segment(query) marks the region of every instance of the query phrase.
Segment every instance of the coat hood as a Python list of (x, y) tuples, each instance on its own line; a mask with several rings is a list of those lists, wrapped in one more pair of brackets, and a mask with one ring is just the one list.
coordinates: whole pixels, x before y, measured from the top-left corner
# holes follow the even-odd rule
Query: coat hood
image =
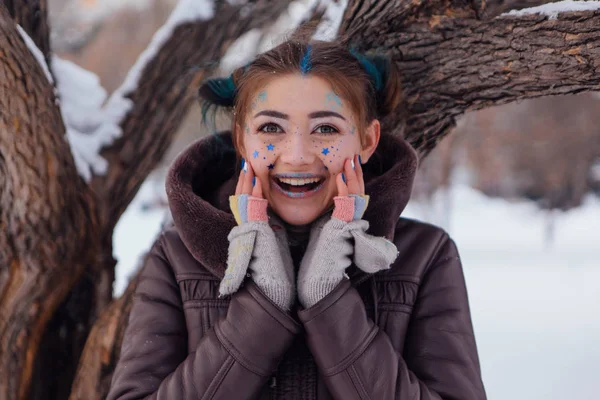
[[(229, 208), (228, 197), (234, 193), (239, 170), (230, 132), (226, 132), (201, 139), (191, 145), (179, 155), (170, 168), (166, 181), (166, 189), (170, 208), (175, 226), (183, 242), (193, 257), (218, 278), (223, 277), (226, 266), (228, 243), (227, 235), (236, 224), (234, 217)], [(362, 218), (370, 223), (369, 233), (376, 236), (384, 236), (389, 240), (393, 240), (397, 221), (409, 200), (417, 165), (417, 154), (405, 140), (382, 133), (378, 148), (367, 164), (363, 165), (366, 192), (370, 197), (369, 207)]]

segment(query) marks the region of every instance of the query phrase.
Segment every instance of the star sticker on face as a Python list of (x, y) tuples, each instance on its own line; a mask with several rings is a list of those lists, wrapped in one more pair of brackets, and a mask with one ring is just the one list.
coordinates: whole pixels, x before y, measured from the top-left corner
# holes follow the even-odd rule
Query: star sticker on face
[(274, 145), (270, 144), (267, 146), (267, 148), (269, 151), (273, 151), (274, 149)]
[(323, 148), (322, 153), (323, 155), (327, 155), (329, 153), (329, 149), (327, 148)]
[(274, 169), (274, 164), (270, 164), (269, 166), (268, 164), (268, 169), (270, 170)]
[(253, 154), (253, 157), (256, 158), (258, 157), (259, 153), (259, 152), (255, 150)]

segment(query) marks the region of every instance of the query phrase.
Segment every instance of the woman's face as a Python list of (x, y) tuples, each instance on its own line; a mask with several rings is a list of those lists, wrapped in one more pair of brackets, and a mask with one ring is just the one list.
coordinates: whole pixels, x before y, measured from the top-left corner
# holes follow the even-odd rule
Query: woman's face
[(322, 78), (298, 75), (276, 77), (253, 96), (251, 106), (245, 118), (245, 126), (236, 128), (242, 137), (243, 148), (242, 155), (251, 165), (262, 186), (264, 195), (272, 209), (288, 224), (301, 225), (311, 223), (333, 205), (333, 199), (337, 194), (335, 176), (342, 171), (344, 161), (360, 153), (364, 164), (374, 151), (379, 140), (379, 122), (375, 119), (365, 131), (365, 147), (362, 147), (357, 122), (348, 103), (335, 94), (329, 83)]

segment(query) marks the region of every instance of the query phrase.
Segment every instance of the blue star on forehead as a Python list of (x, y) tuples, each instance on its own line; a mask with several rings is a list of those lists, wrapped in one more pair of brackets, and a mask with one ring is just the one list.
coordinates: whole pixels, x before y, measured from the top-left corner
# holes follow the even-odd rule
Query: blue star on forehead
[(269, 151), (273, 151), (274, 149), (274, 145), (270, 144), (267, 146), (267, 148)]
[(274, 164), (269, 164), (268, 167), (269, 171), (270, 170), (274, 169)]
[(328, 148), (323, 148), (322, 153), (322, 154), (327, 155), (329, 153), (329, 149)]
[(253, 157), (256, 158), (258, 157), (259, 153), (259, 152), (255, 150), (253, 154)]

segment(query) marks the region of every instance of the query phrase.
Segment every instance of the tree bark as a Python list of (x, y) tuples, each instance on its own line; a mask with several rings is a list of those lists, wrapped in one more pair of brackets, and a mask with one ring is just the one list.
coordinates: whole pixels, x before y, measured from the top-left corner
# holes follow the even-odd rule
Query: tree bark
[(113, 371), (120, 356), (121, 344), (128, 322), (129, 315), (132, 305), (133, 296), (138, 283), (139, 273), (129, 284), (123, 295), (117, 300), (111, 303), (98, 319), (89, 335), (89, 339), (86, 345), (86, 350), (82, 356), (69, 399), (74, 400), (103, 400), (109, 392)]
[(77, 175), (52, 88), (41, 68), (22, 40), (5, 8), (0, 7), (0, 116), (0, 267), (0, 367), (0, 399), (26, 398), (30, 384), (36, 353), (47, 323), (60, 303), (98, 253), (93, 237), (98, 226), (94, 208), (95, 204), (83, 182)]

